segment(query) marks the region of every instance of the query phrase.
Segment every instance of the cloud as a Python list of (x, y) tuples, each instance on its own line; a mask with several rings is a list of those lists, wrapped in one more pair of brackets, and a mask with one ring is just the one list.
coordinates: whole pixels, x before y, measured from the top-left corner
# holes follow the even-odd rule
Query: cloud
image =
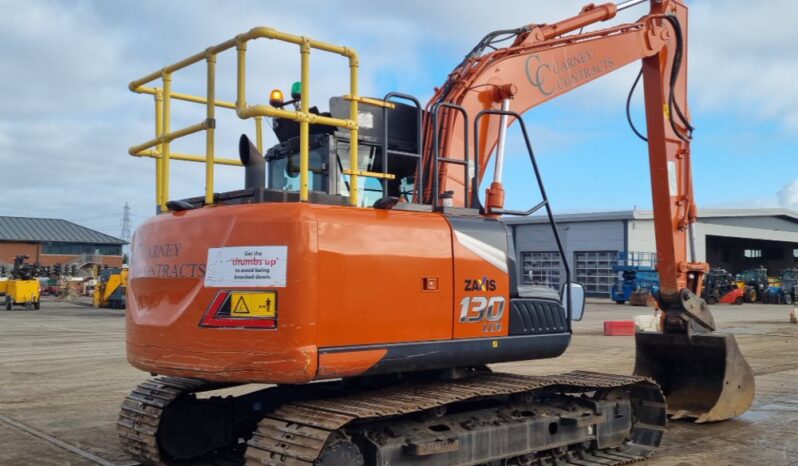
[[(119, 212), (128, 201), (138, 219), (153, 212), (153, 161), (128, 157), (127, 147), (153, 137), (153, 102), (149, 96), (134, 95), (127, 90), (127, 82), (261, 23), (289, 32), (306, 33), (323, 41), (354, 46), (361, 54), (361, 94), (376, 95), (391, 89), (414, 93), (424, 100), (445, 80), (446, 74), (486, 32), (531, 23), (552, 22), (577, 14), (586, 1), (532, 2), (525, 0), (505, 0), (486, 8), (483, 2), (413, 0), (389, 3), (367, 0), (270, 2), (243, 0), (220, 3), (210, 0), (161, 2), (156, 0), (124, 1), (76, 0), (68, 3), (53, 0), (1, 1), (0, 38), (4, 45), (0, 52), (0, 185), (3, 189), (4, 207), (0, 214), (80, 218)], [(732, 109), (761, 120), (776, 122), (787, 131), (798, 130), (798, 93), (788, 77), (798, 74), (798, 62), (778, 54), (797, 37), (789, 14), (773, 15), (773, 11), (792, 11), (791, 3), (781, 0), (765, 8), (730, 0), (691, 2), (691, 97), (699, 107), (719, 112)], [(286, 88), (299, 76), (297, 49), (263, 41), (250, 47), (248, 100), (263, 100), (271, 86)], [(557, 105), (572, 108), (575, 116), (582, 110), (620, 112), (637, 67), (632, 66), (562, 98)], [(326, 102), (327, 97), (347, 92), (348, 72), (345, 60), (312, 54), (313, 102)], [(173, 164), (172, 197), (200, 195), (205, 182), (200, 164)], [(585, 136), (573, 136), (575, 124), (555, 132), (555, 122), (532, 121), (535, 144), (543, 146), (542, 155)], [(251, 130), (251, 122), (241, 122), (231, 113), (219, 109), (218, 155), (234, 156), (238, 132)], [(174, 78), (176, 91), (203, 93), (204, 71), (201, 65)], [(219, 97), (233, 101), (233, 58), (219, 57)], [(204, 119), (202, 107), (175, 104), (175, 129)], [(240, 188), (241, 172), (233, 168), (218, 168), (217, 190)], [(175, 144), (177, 150), (202, 152), (204, 141), (198, 136)], [(613, 23), (634, 21), (646, 8), (625, 11)], [(275, 141), (267, 134), (267, 146)], [(738, 33), (744, 23), (746, 34)]]
[(794, 209), (798, 210), (798, 178), (785, 185), (778, 193), (779, 204), (783, 207)]
[(791, 45), (798, 42), (798, 31), (794, 23), (795, 2), (788, 0), (774, 0), (761, 5), (739, 0), (715, 0), (690, 3), (691, 21), (689, 59), (693, 100), (702, 108), (724, 112), (734, 111), (746, 118), (777, 121), (783, 130), (798, 135), (798, 91), (792, 77), (798, 75), (798, 61)]

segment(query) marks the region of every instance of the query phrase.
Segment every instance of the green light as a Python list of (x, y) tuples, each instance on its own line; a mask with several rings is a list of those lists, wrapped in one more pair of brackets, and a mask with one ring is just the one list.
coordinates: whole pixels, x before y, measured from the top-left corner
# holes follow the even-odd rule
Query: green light
[(300, 81), (299, 81), (292, 83), (291, 91), (291, 95), (292, 99), (299, 99), (301, 98), (302, 90), (302, 85)]

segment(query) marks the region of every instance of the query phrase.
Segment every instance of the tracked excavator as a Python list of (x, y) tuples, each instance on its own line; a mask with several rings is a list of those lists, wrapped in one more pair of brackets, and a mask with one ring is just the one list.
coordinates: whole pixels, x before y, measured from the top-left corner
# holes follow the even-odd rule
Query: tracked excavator
[[(690, 167), (692, 128), (686, 100), (687, 8), (678, 0), (631, 1), (587, 6), (574, 17), (552, 24), (532, 24), (488, 34), (451, 73), (426, 106), (410, 95), (393, 92), (380, 99), (358, 95), (358, 56), (354, 50), (260, 26), (130, 83), (130, 90), (155, 97), (155, 138), (130, 148), (131, 155), (155, 159), (157, 215), (138, 227), (132, 242), (126, 322), (127, 361), (154, 377), (135, 388), (122, 404), (117, 427), (124, 450), (142, 464), (389, 465), (472, 465), (625, 464), (647, 458), (661, 444), (668, 415), (708, 422), (734, 417), (748, 410), (755, 392), (752, 372), (732, 336), (718, 333), (708, 308), (699, 297), (708, 265), (694, 260), (691, 227), (696, 218)], [(637, 333), (634, 376), (578, 371), (544, 377), (492, 372), (488, 364), (559, 357), (569, 346), (573, 321), (582, 318), (585, 293), (572, 277), (522, 116), (523, 112), (634, 62), (641, 62), (646, 112), (646, 135), (634, 130), (648, 142), (663, 318), (661, 331)], [(513, 237), (503, 218), (545, 212), (560, 253), (566, 278), (560, 290), (522, 284)], [(295, 44), (300, 51), (301, 79), (286, 102), (279, 89), (270, 93), (268, 103), (247, 103), (247, 44), (263, 38)], [(507, 127), (519, 128), (542, 199), (525, 212), (504, 208), (503, 179)], [(314, 53), (336, 53), (349, 61), (349, 94), (331, 98), (329, 113), (310, 106), (310, 59)], [(254, 142), (245, 135), (239, 140), (239, 159), (215, 156), (216, 111), (227, 109), (255, 123)], [(205, 195), (186, 199), (169, 199), (170, 163), (175, 160), (205, 163)], [(236, 101), (220, 100), (216, 93), (217, 56), (234, 48), (236, 59)], [(201, 97), (173, 91), (181, 70), (199, 63), (207, 67), (207, 93)], [(244, 189), (214, 192), (214, 165), (243, 165)], [(173, 100), (200, 104), (205, 110), (202, 122), (176, 130), (171, 128)], [(617, 11), (647, 2), (649, 10), (636, 22), (583, 32), (583, 28), (614, 18)], [(206, 154), (194, 155), (171, 150), (175, 139), (204, 132)], [(280, 143), (263, 151), (263, 118), (268, 118)], [(483, 180), (492, 161), (493, 180)], [(491, 181), (483, 197), (477, 192)]]

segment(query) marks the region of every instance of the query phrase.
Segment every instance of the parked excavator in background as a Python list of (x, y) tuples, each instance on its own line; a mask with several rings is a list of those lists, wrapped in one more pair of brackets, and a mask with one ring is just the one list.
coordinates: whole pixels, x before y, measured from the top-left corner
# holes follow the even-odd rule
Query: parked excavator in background
[(93, 291), (93, 307), (98, 308), (107, 308), (124, 309), (126, 305), (126, 294), (128, 275), (128, 267), (116, 268), (111, 268), (105, 267), (100, 269), (96, 284)]
[[(129, 149), (133, 156), (155, 158), (157, 216), (141, 224), (132, 239), (126, 322), (127, 360), (137, 368), (159, 376), (140, 384), (122, 403), (117, 427), (124, 450), (143, 464), (175, 464), (243, 454), (248, 464), (326, 466), (334, 465), (623, 464), (647, 458), (659, 446), (665, 431), (666, 411), (702, 422), (725, 420), (745, 412), (753, 400), (754, 378), (732, 335), (719, 334), (701, 292), (707, 265), (693, 260), (689, 237), (696, 216), (690, 167), (691, 126), (686, 98), (687, 8), (678, 0), (651, 0), (649, 12), (633, 23), (581, 33), (582, 28), (613, 18), (618, 11), (645, 2), (634, 0), (586, 6), (577, 16), (552, 24), (531, 24), (490, 33), (455, 68), (424, 109), (413, 96), (391, 92), (382, 99), (360, 97), (358, 90), (358, 55), (354, 50), (260, 26), (130, 83), (130, 89), (156, 98), (156, 137)], [(650, 161), (663, 331), (637, 333), (635, 376), (576, 371), (547, 377), (491, 372), (488, 363), (555, 358), (565, 351), (584, 307), (584, 290), (574, 283), (522, 114), (527, 110), (639, 60), (645, 91), (647, 137)], [(501, 217), (530, 214), (544, 209), (566, 272), (561, 290), (520, 284), (514, 238)], [(295, 44), (300, 50), (301, 78), (288, 103), (276, 89), (267, 103), (247, 104), (247, 45), (262, 37)], [(214, 192), (214, 164), (239, 165), (239, 161), (215, 157), (216, 109), (234, 109), (239, 117), (255, 121), (255, 142), (242, 135), (238, 158), (244, 167), (244, 189)], [(518, 126), (541, 198), (530, 210), (505, 209), (503, 177), (508, 126)], [(309, 105), (311, 55), (320, 51), (342, 55), (349, 61), (350, 89), (345, 96), (331, 98), (329, 114)], [(180, 200), (169, 198), (170, 160), (205, 162), (205, 196)], [(216, 99), (217, 55), (236, 48), (236, 102)], [(201, 61), (207, 68), (207, 93), (202, 97), (172, 91), (184, 68)], [(174, 99), (203, 105), (202, 122), (173, 131), (170, 105)], [(205, 155), (173, 153), (171, 145), (177, 138), (203, 131), (206, 137)], [(263, 156), (261, 118), (269, 117), (280, 142)], [(235, 397), (207, 396), (207, 392), (236, 385)], [(493, 180), (483, 180), (490, 160), (494, 160)], [(490, 183), (483, 200), (478, 193), (484, 181)]]

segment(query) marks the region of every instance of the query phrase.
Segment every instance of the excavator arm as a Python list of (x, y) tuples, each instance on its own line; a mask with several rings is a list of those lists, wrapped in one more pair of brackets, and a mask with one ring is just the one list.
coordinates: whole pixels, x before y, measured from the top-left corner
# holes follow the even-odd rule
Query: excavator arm
[[(486, 110), (511, 110), (520, 114), (633, 62), (642, 61), (648, 135), (648, 141), (662, 297), (665, 302), (679, 302), (681, 290), (687, 288), (697, 295), (701, 293), (702, 275), (708, 270), (707, 265), (688, 262), (689, 230), (696, 217), (690, 170), (690, 127), (686, 97), (686, 40), (687, 8), (682, 4), (672, 0), (652, 3), (652, 11), (636, 22), (583, 34), (568, 34), (587, 25), (613, 18), (619, 9), (615, 4), (587, 5), (579, 15), (551, 25), (532, 25), (520, 28), (511, 46), (484, 55), (469, 58), (454, 71), (446, 85), (438, 90), (428, 106), (428, 110), (439, 102), (445, 101), (461, 105), (470, 116)], [(495, 150), (500, 143), (502, 122), (500, 118), (482, 118), (479, 129), (479, 181), (483, 176), (492, 157), (502, 157)], [(450, 112), (444, 116), (441, 147), (444, 154), (461, 154), (468, 141), (464, 141), (462, 127), (465, 122), (460, 113)], [(462, 202), (463, 173), (442, 166), (440, 186), (455, 193), (455, 199)], [(488, 213), (503, 208), (503, 189), (501, 181), (493, 183), (486, 196), (485, 207)], [(622, 8), (642, 2), (634, 1), (621, 4)]]
[[(619, 4), (587, 5), (577, 16), (549, 25), (534, 25), (488, 34), (449, 76), (427, 105), (427, 114), (438, 116), (426, 120), (426, 135), (438, 131), (438, 145), (428, 136), (425, 147), (425, 166), (430, 170), (438, 159), (464, 158), (470, 144), (476, 144), (477, 168), (467, 176), (462, 170), (447, 170), (447, 165), (439, 162), (437, 183), (430, 179), (424, 190), (424, 199), (435, 203), (434, 189), (453, 192), (455, 205), (482, 208), (487, 216), (505, 213), (502, 177), (506, 128), (513, 123), (513, 116), (507, 113), (479, 119), (474, 142), (466, 140), (467, 116), (490, 110), (520, 114), (633, 62), (641, 61), (645, 98), (647, 137), (648, 145), (660, 287), (659, 304), (664, 312), (663, 333), (637, 334), (636, 374), (654, 377), (666, 392), (672, 412), (706, 421), (722, 420), (743, 413), (751, 404), (754, 391), (753, 374), (731, 335), (714, 335), (715, 326), (707, 305), (699, 298), (707, 264), (695, 262), (691, 231), (697, 216), (692, 187), (690, 142), (692, 135), (687, 99), (687, 7), (679, 0), (650, 0), (650, 12), (635, 22), (581, 34), (584, 27), (614, 18), (618, 11), (647, 1), (632, 0)], [(494, 178), (486, 192), (484, 206), (478, 206), (477, 196), (467, 196), (466, 183), (474, 193), (492, 160), (495, 164)]]

